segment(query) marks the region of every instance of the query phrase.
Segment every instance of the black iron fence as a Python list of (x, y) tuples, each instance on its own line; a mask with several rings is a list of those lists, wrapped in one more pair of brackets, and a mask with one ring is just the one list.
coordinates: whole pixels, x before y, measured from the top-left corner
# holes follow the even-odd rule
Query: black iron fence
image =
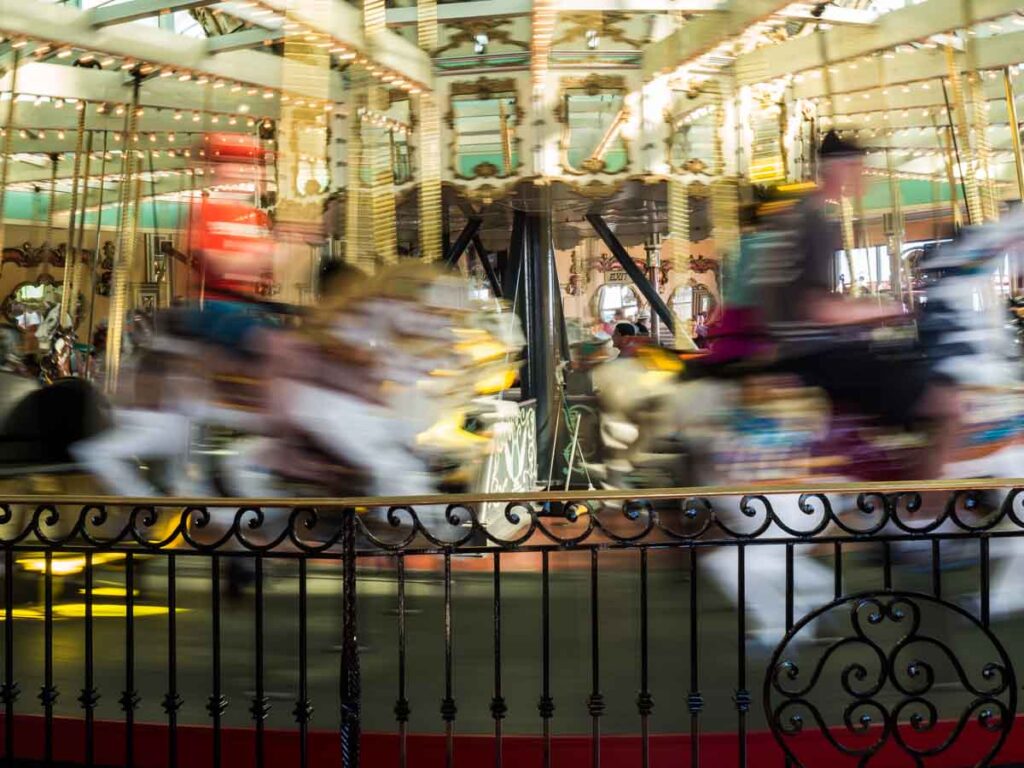
[(1018, 481), (646, 491), (641, 499), (601, 492), (417, 499), (158, 500), (20, 497), (0, 503), (0, 545), (3, 549), (3, 747), (6, 764), (233, 765), (577, 765), (990, 765), (1024, 755), (1024, 739), (1015, 727), (1018, 684), (1015, 671), (1024, 609), (1024, 503)]

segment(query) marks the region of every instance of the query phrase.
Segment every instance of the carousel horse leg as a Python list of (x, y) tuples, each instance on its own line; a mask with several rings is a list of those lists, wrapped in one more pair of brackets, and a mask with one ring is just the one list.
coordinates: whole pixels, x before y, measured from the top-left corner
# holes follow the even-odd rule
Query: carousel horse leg
[[(785, 615), (787, 576), (787, 564), (779, 546), (754, 546), (745, 547), (744, 579), (745, 591), (745, 609), (751, 619), (749, 633), (754, 643), (770, 648), (775, 646), (785, 633)], [(832, 600), (833, 573), (830, 568), (797, 551), (793, 559), (793, 581), (794, 621)], [(738, 593), (739, 575), (737, 557), (733, 547), (719, 547), (703, 553), (699, 562), (704, 571), (735, 605)], [(796, 507), (796, 497), (772, 496), (770, 500), (776, 514), (789, 525), (799, 530), (801, 512)], [(740, 499), (731, 497), (717, 500), (715, 506), (722, 510), (739, 510)], [(774, 526), (764, 533), (765, 537), (789, 538)], [(740, 520), (729, 520), (729, 526), (741, 526)]]
[(167, 460), (171, 462), (173, 476), (179, 476), (182, 463), (187, 460), (190, 432), (188, 419), (178, 414), (160, 411), (138, 410), (119, 410), (115, 414), (113, 427), (97, 436), (73, 445), (70, 450), (75, 459), (98, 477), (108, 490), (119, 495), (134, 497), (156, 497), (164, 494), (142, 477), (137, 466), (139, 460)]
[[(283, 388), (280, 407), (285, 418), (328, 450), (367, 472), (370, 477), (369, 495), (408, 496), (436, 494), (436, 488), (424, 462), (412, 453), (402, 429), (389, 409), (369, 403), (346, 393), (289, 381)], [(420, 523), (427, 525), (444, 522), (444, 510), (431, 507), (416, 507)]]

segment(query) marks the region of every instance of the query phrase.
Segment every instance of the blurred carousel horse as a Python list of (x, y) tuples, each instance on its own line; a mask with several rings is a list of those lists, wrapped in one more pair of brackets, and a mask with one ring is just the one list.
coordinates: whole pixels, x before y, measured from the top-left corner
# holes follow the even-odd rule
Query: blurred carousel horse
[[(133, 356), (124, 406), (116, 411), (114, 429), (75, 447), (75, 455), (95, 472), (115, 494), (156, 497), (161, 491), (139, 471), (139, 461), (162, 461), (170, 469), (163, 489), (176, 495), (303, 496), (421, 495), (438, 492), (445, 477), (471, 481), (475, 466), (491, 443), (490, 436), (463, 429), (470, 416), (484, 423), (501, 408), (492, 394), (510, 385), (522, 337), (514, 315), (473, 303), (464, 281), (416, 265), (389, 268), (369, 283), (364, 293), (310, 314), (292, 329), (254, 321), (233, 349), (196, 334), (189, 317), (167, 316), (149, 345)], [(241, 436), (226, 452), (216, 484), (208, 472), (197, 478), (188, 456), (196, 430), (227, 430)], [(264, 533), (273, 536), (288, 517), (282, 510), (265, 510)], [(442, 509), (417, 509), (423, 524), (446, 524)]]
[[(830, 513), (823, 499), (770, 492), (772, 484), (900, 480), (918, 451), (930, 449), (925, 435), (880, 427), (857, 415), (835, 411), (824, 394), (792, 377), (765, 372), (727, 379), (686, 375), (667, 353), (653, 351), (636, 359), (612, 361), (594, 373), (602, 410), (603, 464), (592, 468), (608, 488), (652, 487), (643, 481), (655, 466), (654, 476), (677, 485), (713, 486), (764, 484), (766, 492), (757, 498), (726, 496), (710, 499), (723, 534), (763, 530), (761, 535), (788, 538), (822, 532), (841, 515), (857, 511), (848, 524), (867, 533), (888, 534), (924, 529), (944, 533), (963, 531), (957, 521), (970, 527), (972, 515), (997, 514), (1005, 494), (976, 498), (957, 514), (946, 509), (946, 494), (865, 499), (829, 495)], [(964, 411), (955, 460), (944, 468), (943, 479), (1017, 477), (1024, 462), (1024, 396), (1018, 359), (998, 299), (992, 295), (995, 262), (1010, 244), (1024, 241), (1024, 216), (1019, 215), (971, 234), (924, 266), (934, 277), (926, 292), (926, 312), (917, 320), (921, 346), (937, 358), (937, 369), (959, 384)], [(785, 600), (786, 564), (766, 547), (750, 547), (746, 554), (747, 606), (763, 637), (778, 637)], [(800, 558), (796, 572), (795, 608), (799, 615), (832, 599), (832, 569), (811, 558)], [(1015, 542), (992, 585), (1002, 610), (1024, 609), (1024, 591), (1012, 586), (1024, 563), (1024, 546)], [(727, 593), (735, 596), (738, 585), (736, 556), (728, 547), (704, 554), (700, 563)], [(670, 442), (678, 448), (667, 456), (681, 469), (674, 475), (665, 472), (666, 456), (655, 447)]]

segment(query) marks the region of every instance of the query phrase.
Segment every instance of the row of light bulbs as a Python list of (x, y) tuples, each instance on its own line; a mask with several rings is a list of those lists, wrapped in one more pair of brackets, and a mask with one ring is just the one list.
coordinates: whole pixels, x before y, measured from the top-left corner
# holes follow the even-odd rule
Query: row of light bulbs
[(104, 69), (116, 67), (123, 71), (131, 71), (137, 69), (144, 76), (155, 76), (161, 78), (176, 77), (179, 82), (193, 82), (198, 85), (209, 85), (215, 89), (228, 88), (231, 93), (245, 92), (248, 96), (262, 95), (264, 99), (272, 99), (280, 93), (283, 99), (287, 94), (275, 89), (266, 88), (256, 84), (219, 78), (204, 72), (157, 65), (152, 63), (91, 52), (70, 46), (61, 46), (34, 38), (20, 37), (11, 41), (11, 47), (17, 51), (33, 45), (32, 55), (39, 58), (55, 52), (57, 58), (64, 59), (70, 58), (78, 50), (80, 54), (76, 61), (83, 64), (97, 63)]
[(303, 41), (326, 50), (337, 58), (340, 63), (353, 63), (362, 67), (371, 75), (386, 85), (400, 89), (412, 94), (421, 93), (426, 84), (411, 81), (398, 72), (387, 67), (376, 64), (363, 54), (329, 34), (315, 30), (305, 21), (265, 0), (244, 0), (235, 4), (241, 8), (256, 8), (250, 15), (257, 18), (259, 23), (276, 20), (282, 22), (282, 27), (288, 35), (301, 37)]
[(405, 135), (411, 131), (411, 127), (405, 123), (396, 119), (392, 118), (381, 112), (365, 108), (358, 108), (357, 114), (362, 122), (365, 122), (375, 126), (392, 130), (401, 135)]
[[(201, 71), (182, 69), (87, 51), (70, 46), (63, 46), (27, 37), (19, 37), (10, 42), (13, 49), (20, 50), (33, 45), (32, 55), (40, 58), (55, 52), (56, 58), (65, 59), (72, 57), (78, 50), (81, 54), (76, 61), (85, 64), (97, 62), (101, 68), (108, 69), (115, 66), (124, 71), (138, 70), (142, 75), (163, 78), (175, 77), (179, 82), (193, 82), (198, 85), (209, 85), (214, 89), (228, 88), (231, 93), (244, 93), (249, 96), (261, 95), (265, 99), (272, 99), (279, 95), (282, 102), (288, 102), (292, 96), (283, 90), (266, 88), (255, 84), (220, 78)], [(376, 64), (366, 57), (339, 43), (328, 43), (325, 34), (307, 32), (304, 36), (306, 40), (328, 48), (340, 64), (353, 63), (362, 67), (372, 76), (380, 80), (384, 84), (414, 94), (422, 92), (423, 84), (412, 82), (393, 70)], [(295, 102), (298, 106), (308, 105), (314, 108), (322, 107), (329, 112), (331, 107), (328, 102), (296, 95)], [(5, 42), (7, 38), (0, 37), (0, 43)]]

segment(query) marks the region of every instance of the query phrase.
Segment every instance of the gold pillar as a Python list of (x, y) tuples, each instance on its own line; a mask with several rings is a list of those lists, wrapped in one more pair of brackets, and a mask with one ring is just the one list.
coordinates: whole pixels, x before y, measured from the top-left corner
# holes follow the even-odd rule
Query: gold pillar
[[(301, 24), (284, 37), (284, 49), (281, 64), (281, 107), (277, 130), (278, 201), (276, 206), (274, 228), (278, 251), (278, 261), (298, 259), (304, 264), (310, 257), (309, 244), (322, 242), (324, 237), (324, 206), (330, 182), (328, 154), (328, 116), (330, 68), (330, 40), (319, 33), (300, 32)], [(328, 28), (331, 16), (329, 0), (290, 0), (289, 9), (301, 7), (302, 15), (313, 29)]]
[(1020, 130), (1016, 108), (1012, 78), (1009, 68), (1004, 68), (1003, 77), (1008, 120), (1011, 134), (1011, 142), (1013, 154), (1013, 160), (1018, 186), (1018, 197), (1024, 201), (1024, 157), (1022, 153)]
[(17, 87), (20, 53), (20, 49), (15, 48), (13, 53), (11, 75), (11, 88), (9, 104), (4, 131), (2, 157), (2, 169), (0, 169), (0, 252), (5, 245), (5, 210), (7, 183), (9, 176), (9, 168), (11, 160)]
[[(376, 261), (381, 264), (394, 264), (397, 260), (396, 229), (396, 214), (391, 156), (391, 136), (389, 130), (379, 123), (371, 122), (363, 127), (369, 129), (368, 154), (370, 159), (371, 181), (371, 201), (373, 244)], [(388, 105), (388, 96), (385, 89), (372, 85), (368, 90), (368, 102), (375, 115), (384, 113)]]
[(117, 391), (122, 343), (123, 326), (127, 307), (127, 294), (134, 255), (139, 203), (138, 198), (139, 187), (134, 182), (137, 151), (131, 146), (137, 123), (137, 109), (140, 83), (137, 78), (134, 89), (132, 102), (128, 112), (122, 146), (122, 166), (119, 190), (120, 218), (118, 231), (120, 235), (116, 251), (108, 318), (105, 361), (106, 365), (105, 387), (108, 394)]
[(842, 242), (852, 294), (855, 295), (859, 294), (859, 287), (854, 270), (852, 251), (855, 247), (853, 202), (848, 196), (843, 195), (840, 200), (840, 218)]
[[(689, 197), (687, 184), (681, 179), (674, 175), (668, 180), (668, 220), (673, 272), (677, 277), (677, 282), (681, 285), (687, 285), (689, 278), (690, 233), (689, 218)], [(677, 345), (683, 349), (689, 340), (687, 324), (688, 318), (677, 318), (676, 329)]]
[[(421, 258), (426, 261), (433, 261), (442, 258), (442, 202), (440, 116), (436, 93), (423, 93), (418, 96), (419, 128), (419, 205)], [(431, 57), (438, 44), (437, 0), (420, 0), (417, 4), (417, 35), (419, 47)]]
[(980, 74), (975, 71), (968, 74), (968, 81), (971, 98), (972, 129), (976, 162), (976, 174), (979, 178), (979, 189), (982, 214), (985, 221), (998, 221), (998, 194), (991, 165), (991, 154), (988, 136), (988, 112), (989, 108)]
[[(78, 304), (77, 300), (81, 287), (81, 281), (83, 265), (82, 247), (84, 234), (86, 213), (88, 202), (88, 187), (91, 165), (94, 133), (90, 132), (87, 138), (82, 186), (82, 195), (81, 206), (77, 231), (77, 243), (74, 249), (74, 264), (71, 275), (70, 292), (65, 280), (65, 286), (62, 292), (62, 303), (67, 294), (67, 308), (71, 321), (71, 328), (75, 326), (75, 316)], [(69, 238), (67, 250), (71, 252), (71, 243)]]
[(970, 223), (976, 225), (983, 221), (983, 212), (974, 159), (974, 154), (971, 147), (971, 133), (968, 121), (964, 89), (954, 51), (951, 46), (946, 46), (947, 65), (953, 110), (955, 114), (956, 131), (959, 142), (958, 149), (961, 164), (960, 169), (965, 191), (966, 202)]
[(895, 167), (891, 151), (887, 149), (886, 154), (887, 170), (891, 211), (891, 231), (887, 233), (890, 262), (890, 289), (894, 298), (902, 300), (904, 291), (903, 280), (902, 248), (903, 244), (903, 231), (904, 227), (900, 184), (895, 172)]
[[(361, 94), (354, 81), (349, 101), (349, 134), (346, 148), (347, 158), (347, 182), (345, 244), (345, 260), (348, 264), (363, 267), (363, 228), (362, 213), (364, 192), (363, 187), (364, 152), (363, 148), (361, 111), (362, 107)], [(356, 71), (353, 66), (352, 71), (354, 76)]]
[[(74, 288), (74, 274), (77, 256), (74, 250), (75, 217), (78, 201), (78, 188), (85, 133), (86, 109), (78, 110), (78, 120), (69, 212), (69, 217), (65, 250), (65, 262), (59, 322), (62, 326), (69, 306), (73, 306), (71, 292)], [(87, 176), (82, 184), (88, 184)]]

